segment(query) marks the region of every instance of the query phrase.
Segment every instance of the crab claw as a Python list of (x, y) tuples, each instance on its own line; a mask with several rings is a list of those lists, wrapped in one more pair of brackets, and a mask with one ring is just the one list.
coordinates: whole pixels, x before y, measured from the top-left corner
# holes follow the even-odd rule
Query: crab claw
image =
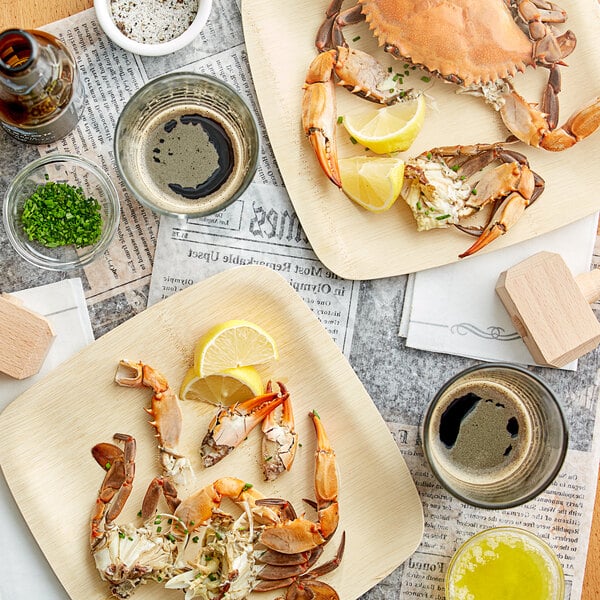
[(182, 414), (177, 395), (170, 387), (167, 380), (161, 373), (145, 363), (126, 360), (120, 360), (115, 376), (115, 382), (121, 386), (133, 388), (149, 388), (154, 392), (150, 408), (145, 408), (146, 412), (152, 417), (151, 425), (155, 428), (157, 435), (161, 461), (165, 475), (174, 479), (176, 483), (184, 483), (191, 472), (191, 463), (178, 449), (182, 430)]
[(220, 408), (209, 424), (208, 430), (202, 442), (201, 451), (204, 467), (210, 467), (226, 456), (244, 440), (253, 428), (263, 420), (265, 416), (286, 400), (289, 395), (271, 392), (256, 397), (234, 406)]
[(302, 126), (314, 150), (321, 167), (327, 176), (336, 186), (341, 187), (341, 178), (338, 165), (337, 145), (335, 138), (336, 111), (335, 102), (335, 91), (333, 70), (337, 59), (337, 50), (331, 50), (317, 55), (310, 65), (305, 81), (302, 105)]
[(472, 255), (508, 231), (520, 218), (531, 201), (517, 192), (513, 192), (504, 200), (494, 214), (490, 222), (483, 232), (471, 247), (458, 256), (462, 258)]
[(339, 519), (338, 503), (337, 499), (338, 491), (338, 483), (335, 453), (330, 444), (320, 418), (316, 412), (312, 411), (309, 415), (313, 422), (317, 439), (317, 448), (315, 454), (315, 487), (316, 507), (319, 520), (315, 523), (302, 516), (281, 522), (271, 527), (267, 527), (261, 535), (261, 542), (268, 548), (284, 554), (291, 554), (307, 551), (325, 543), (333, 534), (337, 527)]
[[(263, 471), (266, 482), (274, 480), (282, 473), (291, 469), (295, 456), (298, 444), (298, 435), (295, 429), (291, 400), (288, 394), (282, 405), (281, 423), (277, 423), (274, 410), (268, 413), (262, 423), (263, 439), (262, 443), (263, 465)], [(286, 389), (279, 383), (282, 394), (287, 394)]]

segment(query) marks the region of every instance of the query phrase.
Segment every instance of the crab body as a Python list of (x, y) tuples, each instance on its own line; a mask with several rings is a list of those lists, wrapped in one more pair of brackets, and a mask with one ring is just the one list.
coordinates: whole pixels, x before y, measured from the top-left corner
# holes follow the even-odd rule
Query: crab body
[(366, 20), (380, 44), (393, 55), (405, 58), (450, 81), (468, 85), (503, 79), (534, 65), (531, 40), (516, 24), (504, 1), (439, 0), (428, 2), (417, 0), (358, 0)]

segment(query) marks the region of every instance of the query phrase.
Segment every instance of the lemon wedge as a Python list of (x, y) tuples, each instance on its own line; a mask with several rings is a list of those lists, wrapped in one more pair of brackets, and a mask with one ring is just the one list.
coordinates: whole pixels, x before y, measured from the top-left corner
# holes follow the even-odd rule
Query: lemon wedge
[(197, 375), (201, 377), (221, 373), (233, 368), (264, 364), (278, 358), (278, 352), (275, 342), (271, 336), (259, 326), (251, 322), (242, 320), (231, 320), (217, 325), (200, 338), (195, 348), (194, 361), (194, 368)]
[(342, 189), (349, 198), (371, 212), (382, 212), (389, 209), (400, 195), (404, 178), (404, 161), (398, 158), (372, 157), (359, 156), (339, 160), (339, 165), (342, 185)]
[(342, 122), (351, 137), (359, 143), (377, 154), (391, 153), (408, 150), (421, 130), (425, 118), (426, 104), (424, 95), (420, 94), (415, 98), (403, 100), (391, 105), (380, 108), (372, 108), (344, 116)]
[(229, 369), (221, 373), (200, 377), (193, 367), (188, 370), (180, 386), (180, 399), (187, 400), (205, 401), (214, 403), (231, 405), (264, 394), (264, 386), (260, 375), (254, 367), (250, 366)]

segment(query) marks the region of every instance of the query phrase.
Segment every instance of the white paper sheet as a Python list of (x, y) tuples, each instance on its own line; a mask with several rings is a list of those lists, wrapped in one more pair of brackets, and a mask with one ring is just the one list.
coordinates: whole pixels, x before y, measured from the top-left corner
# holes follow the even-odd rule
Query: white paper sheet
[[(476, 256), (457, 263), (417, 273), (409, 277), (399, 335), (406, 337), (407, 346), (424, 350), (452, 354), (489, 361), (501, 361), (531, 365), (535, 364), (527, 348), (515, 330), (510, 318), (495, 291), (495, 286), (500, 273), (541, 250), (559, 253), (574, 275), (588, 271), (596, 236), (598, 215), (593, 215), (560, 229), (516, 245), (488, 254)], [(576, 371), (577, 360), (563, 367)]]

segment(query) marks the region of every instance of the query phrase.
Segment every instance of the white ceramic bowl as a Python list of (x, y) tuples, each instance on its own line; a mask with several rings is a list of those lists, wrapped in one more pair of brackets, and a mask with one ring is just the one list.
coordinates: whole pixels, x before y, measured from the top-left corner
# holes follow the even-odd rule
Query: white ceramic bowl
[(116, 25), (113, 19), (110, 7), (110, 0), (94, 0), (94, 6), (97, 18), (101, 27), (108, 37), (117, 45), (129, 52), (144, 56), (160, 56), (172, 53), (191, 43), (198, 35), (208, 20), (212, 5), (212, 0), (198, 0), (199, 5), (197, 14), (191, 25), (181, 35), (168, 41), (160, 43), (143, 43), (133, 40), (125, 35)]

